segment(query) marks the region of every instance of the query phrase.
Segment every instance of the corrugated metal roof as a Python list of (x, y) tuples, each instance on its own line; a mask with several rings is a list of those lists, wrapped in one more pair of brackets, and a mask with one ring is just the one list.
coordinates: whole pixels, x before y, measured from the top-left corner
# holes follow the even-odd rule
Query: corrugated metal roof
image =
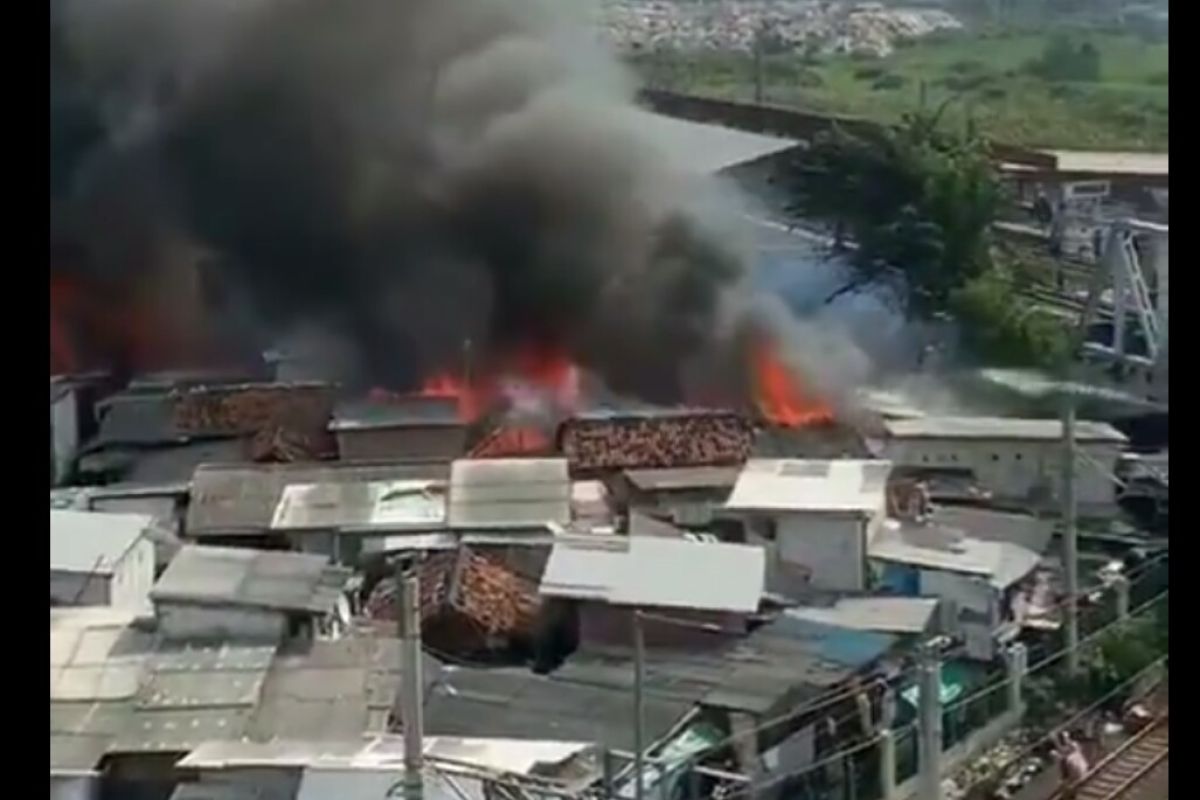
[(891, 633), (921, 633), (928, 628), (938, 603), (937, 599), (900, 597), (858, 597), (838, 599), (833, 605), (823, 607), (809, 606), (786, 610), (786, 614), (797, 619), (856, 630), (875, 631)]
[(230, 605), (323, 613), (331, 611), (351, 572), (329, 565), (326, 557), (299, 553), (188, 545), (181, 549), (151, 591), (151, 599), (156, 602), (182, 602), (215, 605)]
[[(893, 438), (943, 438), (958, 439), (1060, 441), (1063, 435), (1062, 422), (1054, 419), (1023, 419), (1000, 417), (969, 417), (927, 416), (922, 418), (885, 420), (883, 424), (888, 435)], [(1091, 442), (1124, 443), (1128, 438), (1108, 423), (1089, 421), (1077, 421), (1075, 425), (1075, 440), (1085, 443)]]
[(285, 486), (270, 526), (277, 530), (357, 530), (436, 529), (444, 526), (446, 519), (446, 487), (445, 483), (424, 480), (376, 481), (362, 483), (294, 484)]
[(613, 604), (747, 612), (757, 611), (764, 584), (765, 557), (761, 548), (743, 545), (694, 542), (684, 539), (649, 537), (590, 536), (561, 541), (553, 547), (539, 588), (542, 595), (597, 600)]
[(222, 465), (201, 466), (195, 470), (187, 519), (188, 535), (198, 537), (258, 534), (268, 530), (285, 486), (293, 484), (361, 484), (380, 481), (417, 480), (446, 481), (449, 473), (449, 464), (442, 462), (335, 462), (328, 464)]
[(724, 508), (736, 511), (798, 511), (874, 513), (885, 508), (886, 481), (891, 465), (885, 461), (842, 459), (833, 461), (752, 459), (744, 467)]
[(53, 509), (50, 509), (50, 569), (75, 572), (110, 574), (120, 560), (146, 532), (154, 522), (150, 516), (136, 514), (108, 513)]
[(740, 470), (735, 467), (688, 467), (686, 468), (640, 469), (626, 470), (624, 474), (631, 484), (644, 491), (665, 491), (695, 489), (726, 489), (734, 487)]
[(563, 459), (496, 459), (492, 460), (459, 460), (452, 463), (449, 502), (449, 525), (455, 528), (469, 528), (532, 527), (569, 524), (571, 517), (570, 507), (571, 491), (567, 461)]
[(903, 526), (882, 530), (868, 546), (868, 556), (873, 559), (909, 564), (925, 568), (976, 575), (987, 578), (992, 585), (1003, 589), (1022, 579), (1036, 567), (1041, 558), (1040, 554), (1021, 546), (1005, 542), (987, 541), (966, 536), (961, 531), (931, 526)]
[(995, 542), (1005, 542), (1023, 547), (1035, 553), (1045, 553), (1053, 536), (1054, 520), (1050, 518), (1042, 519), (1026, 514), (1008, 513), (986, 509), (961, 506), (935, 506), (929, 521), (933, 524), (961, 530), (972, 538)]

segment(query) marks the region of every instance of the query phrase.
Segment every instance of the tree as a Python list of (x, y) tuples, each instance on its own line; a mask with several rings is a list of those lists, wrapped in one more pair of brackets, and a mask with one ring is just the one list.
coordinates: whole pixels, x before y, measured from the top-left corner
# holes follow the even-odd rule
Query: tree
[(792, 199), (788, 210), (795, 216), (826, 222), (855, 241), (853, 281), (836, 294), (870, 283), (891, 282), (910, 315), (926, 318), (947, 309), (953, 291), (990, 268), (989, 229), (1001, 196), (984, 142), (971, 129), (957, 137), (938, 130), (940, 111), (911, 114), (898, 129), (874, 128), (852, 133), (839, 128), (821, 137), (786, 172), (784, 180)]
[(1028, 65), (1028, 71), (1048, 81), (1094, 82), (1099, 80), (1101, 69), (1100, 53), (1091, 42), (1085, 42), (1077, 48), (1072, 43), (1069, 38), (1063, 35), (1057, 35), (1048, 42), (1042, 54)]

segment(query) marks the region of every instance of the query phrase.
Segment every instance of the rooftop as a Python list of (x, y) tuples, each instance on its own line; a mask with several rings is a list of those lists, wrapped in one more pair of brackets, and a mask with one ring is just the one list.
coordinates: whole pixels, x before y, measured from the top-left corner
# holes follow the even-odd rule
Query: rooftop
[(110, 574), (120, 560), (146, 532), (154, 522), (150, 516), (136, 514), (108, 513), (68, 510), (58, 510), (51, 508), (50, 513), (50, 570)]
[(273, 530), (328, 530), (353, 531), (442, 528), (446, 520), (446, 486), (444, 482), (421, 480), (289, 484), (285, 486), (271, 522)]
[(801, 511), (869, 513), (884, 509), (886, 483), (892, 465), (887, 461), (842, 459), (838, 460), (789, 460), (753, 459), (746, 463), (725, 506), (730, 511)]
[(543, 576), (540, 591), (545, 596), (598, 600), (612, 604), (745, 612), (756, 612), (763, 592), (765, 557), (761, 548), (744, 545), (695, 542), (690, 540), (648, 536), (590, 536), (576, 537), (559, 542), (553, 548)]
[(459, 460), (452, 463), (451, 471), (448, 520), (451, 528), (522, 528), (569, 524), (571, 517), (571, 486), (566, 459), (495, 459), (491, 460)]
[(190, 536), (199, 537), (260, 534), (270, 528), (285, 487), (294, 484), (363, 484), (405, 480), (444, 481), (448, 478), (448, 465), (443, 462), (331, 462), (324, 464), (311, 463), (256, 465), (203, 465), (196, 469), (192, 481), (192, 491), (187, 517), (187, 529)]
[(235, 548), (186, 545), (174, 557), (149, 595), (154, 602), (179, 602), (212, 605), (230, 605), (318, 613), (326, 613), (332, 610), (350, 576), (347, 570), (329, 565), (327, 557), (298, 553)]
[(933, 525), (904, 525), (896, 524), (883, 529), (868, 546), (868, 556), (872, 559), (908, 564), (914, 566), (978, 576), (987, 579), (995, 588), (1004, 589), (1025, 578), (1040, 562), (1042, 554), (1016, 544), (978, 539), (963, 535), (961, 531)]
[(632, 485), (643, 491), (666, 491), (696, 489), (728, 489), (733, 487), (740, 471), (737, 467), (683, 467), (679, 468), (645, 469), (627, 469), (624, 474)]
[[(1023, 419), (1000, 417), (969, 417), (927, 416), (922, 418), (884, 420), (884, 427), (889, 437), (915, 439), (928, 438), (976, 439), (985, 440), (1010, 439), (1040, 441), (1060, 441), (1063, 435), (1062, 421), (1054, 419)], [(1127, 438), (1108, 423), (1078, 420), (1075, 425), (1075, 437), (1078, 442), (1125, 443)]]
[[(384, 732), (398, 682), (399, 642), (395, 639), (357, 637), (302, 643), (293, 651), (278, 651), (272, 647), (229, 645), (174, 647), (158, 641), (152, 632), (130, 626), (133, 616), (108, 609), (52, 609), (50, 621), (51, 657), (51, 767), (66, 770), (92, 770), (106, 753), (185, 752), (213, 739), (267, 741), (287, 736), (312, 740), (359, 740), (366, 731)], [(422, 672), (427, 686), (438, 678), (438, 664), (428, 658)]]
[(855, 630), (905, 634), (923, 633), (929, 626), (938, 604), (938, 599), (907, 597), (843, 597), (828, 606), (807, 606), (787, 610), (785, 614), (796, 619)]

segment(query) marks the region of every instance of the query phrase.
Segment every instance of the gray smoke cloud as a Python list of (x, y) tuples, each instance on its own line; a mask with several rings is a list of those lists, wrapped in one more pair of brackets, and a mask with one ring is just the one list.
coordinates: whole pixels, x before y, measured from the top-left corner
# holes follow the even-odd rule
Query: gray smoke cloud
[[(52, 5), (52, 238), (77, 249), (74, 267), (139, 284), (182, 249), (204, 251), (210, 295), (219, 286), (223, 312), (207, 324), (265, 347), (287, 333), (338, 344), (324, 347), (365, 382), (403, 388), (458, 358), (467, 339), (479, 354), (529, 342), (560, 345), (617, 390), (651, 400), (679, 400), (684, 367), (712, 348), (725, 292), (740, 280), (741, 260), (693, 207), (694, 186), (668, 170), (625, 124), (633, 88), (623, 70), (592, 40), (590, 27), (559, 4), (524, 0), (352, 0), (61, 0)], [(163, 302), (197, 302), (193, 283), (168, 280)]]

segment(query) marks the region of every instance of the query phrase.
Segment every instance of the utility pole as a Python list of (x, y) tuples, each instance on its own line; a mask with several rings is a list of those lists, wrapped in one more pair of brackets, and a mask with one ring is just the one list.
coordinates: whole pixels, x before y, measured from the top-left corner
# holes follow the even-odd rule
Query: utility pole
[(1078, 588), (1078, 534), (1076, 516), (1075, 477), (1075, 407), (1074, 398), (1069, 391), (1065, 394), (1062, 416), (1063, 434), (1061, 492), (1066, 594), (1066, 639), (1068, 672), (1073, 677), (1079, 672)]
[(941, 660), (938, 648), (939, 638), (924, 644), (921, 649), (919, 671), (919, 738), (920, 800), (941, 800), (942, 726), (941, 681)]
[(641, 611), (635, 609), (633, 615), (633, 629), (635, 660), (634, 689), (634, 749), (635, 767), (634, 771), (635, 785), (634, 800), (644, 800), (644, 698), (643, 694), (645, 653)]
[(402, 674), (401, 679), (401, 717), (404, 741), (404, 800), (423, 800), (423, 691), (421, 669), (422, 654), (419, 579), (416, 573), (405, 574), (399, 561), (396, 567), (397, 596), (399, 603), (399, 634), (401, 641)]

